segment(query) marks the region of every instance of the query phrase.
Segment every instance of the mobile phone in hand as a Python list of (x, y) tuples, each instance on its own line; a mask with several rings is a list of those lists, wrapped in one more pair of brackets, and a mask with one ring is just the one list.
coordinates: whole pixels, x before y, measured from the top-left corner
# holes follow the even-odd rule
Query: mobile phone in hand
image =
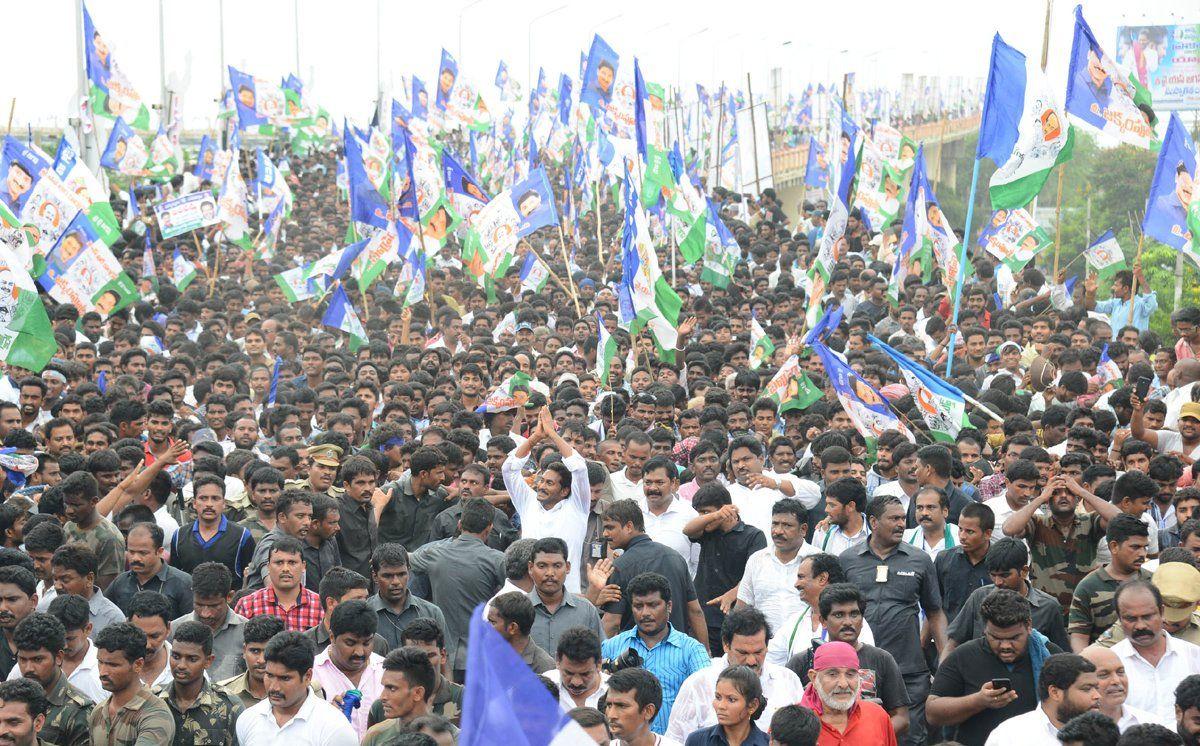
[(1007, 690), (1011, 689), (1011, 680), (1007, 678), (997, 678), (991, 680), (992, 689), (1003, 690)]

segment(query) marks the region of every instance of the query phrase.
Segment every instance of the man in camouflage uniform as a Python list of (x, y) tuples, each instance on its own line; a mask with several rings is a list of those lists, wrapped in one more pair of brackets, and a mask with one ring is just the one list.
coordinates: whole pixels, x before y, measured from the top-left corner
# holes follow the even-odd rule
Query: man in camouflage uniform
[(175, 734), (175, 723), (170, 708), (141, 682), (140, 676), (147, 654), (146, 634), (130, 623), (117, 623), (104, 628), (94, 639), (102, 685), (111, 696), (96, 704), (88, 718), (92, 746), (135, 746), (139, 744), (172, 744)]
[[(1030, 550), (1031, 585), (1056, 598), (1065, 611), (1070, 609), (1074, 587), (1097, 566), (1097, 544), (1104, 539), (1108, 521), (1121, 513), (1118, 507), (1085, 490), (1071, 477), (1059, 475), (1051, 478), (1042, 493), (1008, 517), (1003, 526), (1004, 536), (1026, 540)], [(1076, 512), (1080, 500), (1093, 512)], [(1049, 515), (1039, 514), (1038, 509), (1045, 504), (1049, 504)]]
[(212, 634), (208, 627), (199, 622), (185, 622), (174, 630), (174, 638), (170, 656), (172, 684), (157, 687), (153, 692), (166, 702), (174, 719), (175, 731), (173, 745), (178, 746), (191, 746), (195, 744), (221, 744), (231, 746), (236, 744), (235, 730), (236, 720), (244, 710), (240, 699), (209, 684), (204, 675), (214, 660)]
[(125, 540), (123, 535), (113, 523), (100, 515), (96, 508), (99, 498), (99, 486), (95, 478), (89, 472), (76, 472), (63, 480), (60, 486), (64, 493), (64, 507), (68, 520), (64, 527), (67, 542), (83, 542), (95, 553), (98, 561), (96, 583), (103, 591), (124, 569)]
[(250, 475), (246, 492), (249, 505), (244, 510), (244, 518), (239, 522), (249, 530), (257, 543), (264, 535), (275, 527), (275, 515), (277, 502), (282, 494), (285, 483), (283, 476), (278, 470), (261, 468)]
[(13, 634), (19, 670), (23, 677), (36, 682), (43, 688), (49, 706), (40, 735), (46, 742), (62, 746), (88, 746), (90, 739), (88, 717), (94, 705), (93, 701), (69, 682), (59, 666), (65, 645), (65, 629), (61, 621), (53, 615), (34, 612), (18, 624)]

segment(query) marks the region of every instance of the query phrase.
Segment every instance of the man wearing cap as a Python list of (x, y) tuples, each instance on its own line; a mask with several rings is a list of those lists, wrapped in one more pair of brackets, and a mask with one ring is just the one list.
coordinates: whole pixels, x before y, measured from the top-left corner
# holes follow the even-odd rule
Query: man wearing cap
[(888, 712), (879, 705), (860, 698), (861, 678), (858, 655), (852, 646), (842, 641), (833, 641), (821, 645), (814, 654), (809, 679), (800, 704), (817, 714), (821, 722), (821, 742), (849, 746), (896, 746), (897, 740)]
[(337, 473), (343, 452), (339, 446), (327, 443), (307, 447), (307, 454), (311, 462), (308, 478), (304, 480), (290, 480), (284, 484), (285, 489), (301, 489), (319, 493), (324, 493), (336, 499), (345, 491), (332, 485)]
[(1133, 412), (1130, 422), (1131, 437), (1145, 441), (1162, 453), (1181, 453), (1191, 460), (1200, 459), (1200, 402), (1189, 401), (1182, 405), (1177, 422), (1178, 432), (1170, 430), (1158, 430), (1146, 429), (1144, 421), (1144, 402), (1134, 394), (1131, 399)]
[[(1197, 606), (1200, 601), (1200, 570), (1185, 562), (1167, 562), (1160, 565), (1153, 574), (1151, 581), (1160, 591), (1164, 602), (1163, 628), (1171, 637), (1200, 646), (1200, 615), (1197, 611)], [(1104, 647), (1111, 647), (1126, 638), (1119, 619), (1094, 644)]]

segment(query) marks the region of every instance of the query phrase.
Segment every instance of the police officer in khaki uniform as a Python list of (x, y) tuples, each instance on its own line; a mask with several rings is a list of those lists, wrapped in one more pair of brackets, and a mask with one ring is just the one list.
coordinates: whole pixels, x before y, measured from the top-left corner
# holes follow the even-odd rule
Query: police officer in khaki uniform
[(307, 455), (311, 462), (308, 478), (303, 480), (288, 480), (285, 484), (285, 489), (301, 489), (319, 493), (324, 493), (336, 499), (345, 491), (341, 488), (334, 487), (333, 482), (336, 477), (344, 451), (339, 446), (332, 444), (321, 444), (307, 447)]
[[(1200, 612), (1196, 611), (1200, 599), (1200, 570), (1184, 562), (1170, 562), (1161, 565), (1155, 570), (1151, 581), (1160, 591), (1164, 604), (1164, 627), (1173, 637), (1200, 646)], [(1126, 637), (1118, 621), (1100, 636), (1096, 643), (1104, 647), (1111, 647)]]

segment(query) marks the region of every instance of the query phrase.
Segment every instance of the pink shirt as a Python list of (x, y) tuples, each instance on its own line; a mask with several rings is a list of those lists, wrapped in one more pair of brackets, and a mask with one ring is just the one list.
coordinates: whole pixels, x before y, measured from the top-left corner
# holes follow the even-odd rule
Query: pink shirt
[(359, 739), (363, 738), (368, 727), (369, 709), (382, 693), (382, 667), (383, 657), (371, 652), (370, 660), (357, 685), (353, 684), (331, 660), (329, 656), (329, 648), (316, 656), (314, 663), (313, 676), (323, 689), (327, 701), (332, 702), (334, 698), (353, 688), (362, 692), (361, 706), (354, 710), (350, 722)]
[(677, 493), (679, 497), (691, 505), (693, 499), (700, 486), (693, 480), (681, 485), (680, 486)]

